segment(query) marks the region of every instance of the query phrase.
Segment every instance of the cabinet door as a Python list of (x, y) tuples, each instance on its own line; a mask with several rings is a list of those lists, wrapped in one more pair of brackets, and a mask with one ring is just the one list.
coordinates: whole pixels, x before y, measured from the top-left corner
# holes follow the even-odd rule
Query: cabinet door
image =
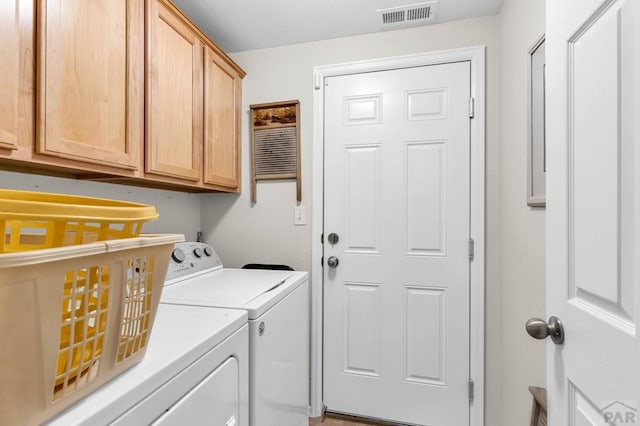
[(21, 142), (31, 146), (33, 142), (33, 25), (34, 18), (33, 0), (0, 0), (0, 149), (17, 150)]
[(203, 84), (202, 79), (203, 61), (202, 44), (194, 32), (174, 10), (162, 1), (150, 0), (149, 5), (148, 27), (147, 112), (146, 172), (196, 182), (201, 181), (202, 147)]
[(205, 55), (204, 146), (205, 153), (204, 160), (204, 183), (234, 190), (238, 190), (240, 185), (240, 137), (241, 79), (237, 72), (210, 48), (206, 46)]
[(144, 9), (143, 0), (39, 0), (38, 19), (39, 58), (38, 65), (38, 138), (37, 149), (39, 153), (124, 169), (134, 170), (138, 166), (143, 136), (143, 90)]

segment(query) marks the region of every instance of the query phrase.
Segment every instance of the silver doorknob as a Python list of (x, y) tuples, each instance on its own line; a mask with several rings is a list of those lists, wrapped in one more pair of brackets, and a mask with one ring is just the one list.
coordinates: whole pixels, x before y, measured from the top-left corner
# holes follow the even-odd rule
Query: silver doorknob
[(327, 263), (329, 267), (334, 268), (338, 266), (339, 264), (339, 260), (337, 257), (333, 256), (332, 256), (327, 259)]
[(564, 331), (562, 323), (557, 317), (551, 316), (548, 323), (539, 318), (532, 318), (527, 321), (526, 326), (527, 333), (532, 337), (538, 339), (544, 339), (549, 336), (555, 344), (560, 345), (564, 343)]

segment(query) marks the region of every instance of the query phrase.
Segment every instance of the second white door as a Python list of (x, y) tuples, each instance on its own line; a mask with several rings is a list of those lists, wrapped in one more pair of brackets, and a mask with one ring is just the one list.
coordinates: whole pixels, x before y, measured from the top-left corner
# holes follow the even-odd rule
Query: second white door
[(324, 401), (329, 411), (422, 425), (469, 425), (469, 338), (470, 132), (470, 62), (445, 64), (334, 77), (325, 79), (325, 134), (324, 313)]
[(567, 336), (562, 344), (549, 340), (547, 344), (547, 379), (549, 424), (573, 426), (625, 426), (640, 425), (640, 225), (640, 3), (636, 0), (570, 0), (558, 2), (547, 2), (547, 136), (547, 207), (546, 223), (547, 305), (548, 316), (558, 316)]

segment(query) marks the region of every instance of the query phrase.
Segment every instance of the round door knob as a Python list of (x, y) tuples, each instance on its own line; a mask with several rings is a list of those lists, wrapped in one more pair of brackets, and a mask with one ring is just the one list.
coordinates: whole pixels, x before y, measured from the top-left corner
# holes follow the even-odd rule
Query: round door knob
[(556, 316), (550, 316), (548, 323), (539, 318), (532, 318), (527, 321), (526, 326), (527, 333), (532, 337), (538, 339), (544, 339), (549, 336), (555, 344), (560, 345), (564, 343), (564, 331), (562, 323)]
[(327, 263), (329, 267), (334, 268), (338, 266), (339, 264), (339, 260), (337, 257), (333, 256), (332, 256), (327, 259)]

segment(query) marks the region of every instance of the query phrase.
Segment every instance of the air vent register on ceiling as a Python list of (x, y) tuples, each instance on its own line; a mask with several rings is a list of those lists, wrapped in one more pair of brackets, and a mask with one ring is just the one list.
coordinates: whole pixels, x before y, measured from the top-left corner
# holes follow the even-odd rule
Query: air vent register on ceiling
[(377, 12), (381, 17), (381, 27), (384, 29), (390, 29), (400, 27), (405, 27), (426, 24), (435, 22), (438, 1), (430, 1), (421, 3), (413, 4), (382, 9), (378, 9)]

